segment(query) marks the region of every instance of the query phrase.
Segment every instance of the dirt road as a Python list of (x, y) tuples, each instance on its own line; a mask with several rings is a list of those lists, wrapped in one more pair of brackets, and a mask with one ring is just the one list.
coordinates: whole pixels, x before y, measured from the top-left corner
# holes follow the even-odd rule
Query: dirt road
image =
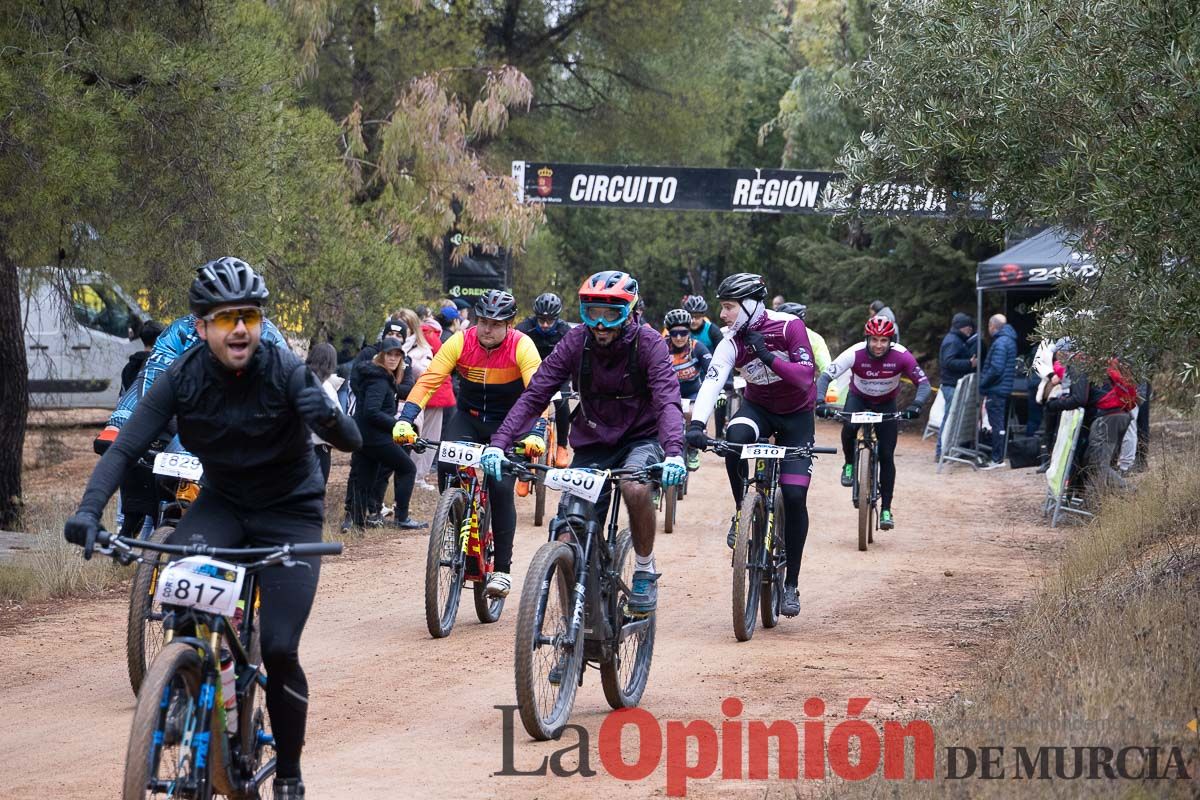
[[(817, 465), (810, 497), (812, 526), (801, 574), (802, 614), (739, 644), (731, 629), (729, 552), (724, 544), (731, 503), (720, 461), (708, 455), (681, 510), (679, 533), (658, 536), (657, 557), (662, 572), (658, 636), (649, 684), (642, 705), (660, 720), (705, 720), (719, 727), (722, 699), (735, 696), (745, 703), (742, 719), (803, 721), (806, 698), (823, 698), (830, 727), (844, 716), (848, 697), (871, 697), (864, 717), (873, 721), (924, 709), (958, 689), (1009, 613), (1027, 595), (1063, 534), (1043, 525), (1036, 510), (1043, 484), (1031, 471), (974, 473), (960, 466), (936, 476), (931, 441), (904, 434), (898, 451), (897, 530), (880, 534), (869, 553), (857, 552), (849, 493), (836, 482), (841, 458), (824, 456)], [(302, 652), (312, 691), (305, 773), (310, 796), (320, 798), (641, 797), (665, 795), (665, 757), (650, 777), (627, 783), (608, 774), (597, 755), (597, 734), (608, 710), (595, 671), (587, 674), (571, 720), (588, 730), (591, 777), (503, 776), (502, 715), (494, 706), (514, 703), (512, 658), (517, 591), (497, 625), (481, 626), (466, 600), (451, 638), (434, 641), (423, 622), (422, 585), (426, 536), (398, 534), (387, 540), (350, 545), (356, 557), (327, 561)], [(0, 798), (105, 798), (117, 796), (133, 702), (123, 666), (124, 602), (68, 603), (63, 611), (0, 633)], [(687, 784), (689, 797), (793, 797), (796, 784), (722, 780), (720, 774)], [(521, 501), (515, 558), (517, 586), (543, 534), (531, 527), (532, 502)], [(517, 720), (512, 767), (527, 772), (567, 744), (528, 741)], [(817, 442), (835, 444), (837, 427), (821, 422)]]

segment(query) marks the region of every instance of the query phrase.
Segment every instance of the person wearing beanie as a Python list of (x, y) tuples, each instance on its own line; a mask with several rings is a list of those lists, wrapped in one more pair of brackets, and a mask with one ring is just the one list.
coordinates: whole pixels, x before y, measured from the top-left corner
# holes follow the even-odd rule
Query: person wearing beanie
[[(940, 385), (939, 389), (944, 399), (944, 407), (948, 413), (958, 381), (975, 370), (976, 359), (971, 338), (974, 332), (975, 321), (967, 314), (960, 312), (953, 315), (950, 329), (943, 339), (939, 353)], [(941, 448), (941, 434), (938, 435), (936, 447), (936, 457), (940, 458)]]

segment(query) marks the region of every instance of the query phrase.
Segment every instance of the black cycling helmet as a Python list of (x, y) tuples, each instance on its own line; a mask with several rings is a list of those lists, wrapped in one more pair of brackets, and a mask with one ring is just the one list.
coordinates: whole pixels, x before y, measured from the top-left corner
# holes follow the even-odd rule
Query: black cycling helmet
[(535, 299), (532, 308), (535, 316), (544, 317), (556, 317), (560, 315), (563, 306), (561, 298), (556, 294), (547, 292), (540, 295)]
[(748, 299), (763, 301), (769, 292), (761, 275), (749, 273), (737, 273), (724, 279), (718, 287), (717, 295), (719, 300), (738, 301)]
[(202, 316), (218, 306), (234, 303), (252, 303), (261, 306), (270, 294), (261, 276), (247, 263), (237, 258), (226, 256), (199, 266), (188, 294), (189, 307), (194, 315)]
[(668, 329), (675, 326), (689, 326), (691, 322), (691, 314), (686, 309), (680, 308), (676, 308), (667, 312), (664, 318), (664, 326)]
[(788, 302), (780, 305), (777, 311), (783, 313), (792, 315), (802, 320), (806, 317), (807, 306), (803, 304), (794, 302)]
[(700, 295), (688, 295), (683, 298), (682, 304), (682, 308), (691, 314), (706, 314), (708, 311), (708, 306), (704, 298)]
[(474, 306), (475, 317), (499, 320), (508, 320), (513, 318), (517, 313), (516, 301), (512, 294), (506, 291), (493, 289), (486, 292), (477, 299)]

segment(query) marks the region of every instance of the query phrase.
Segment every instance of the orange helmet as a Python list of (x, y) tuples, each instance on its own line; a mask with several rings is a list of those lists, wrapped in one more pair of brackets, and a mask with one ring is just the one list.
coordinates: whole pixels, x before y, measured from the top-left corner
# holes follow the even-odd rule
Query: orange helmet
[(579, 289), (580, 315), (583, 322), (590, 327), (616, 328), (623, 324), (631, 312), (638, 299), (638, 282), (627, 273), (619, 271), (603, 271), (594, 274), (585, 280)]

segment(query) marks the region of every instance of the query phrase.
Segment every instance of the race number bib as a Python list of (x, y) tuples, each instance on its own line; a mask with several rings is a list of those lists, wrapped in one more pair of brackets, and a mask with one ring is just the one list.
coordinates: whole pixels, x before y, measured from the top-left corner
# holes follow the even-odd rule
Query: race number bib
[(742, 458), (747, 460), (764, 459), (782, 459), (785, 454), (785, 448), (767, 444), (749, 444), (743, 446), (742, 454)]
[(555, 469), (547, 471), (544, 483), (546, 487), (573, 495), (594, 503), (598, 500), (603, 491), (605, 481), (603, 476), (590, 471), (579, 469)]
[(851, 413), (851, 424), (867, 424), (878, 423), (883, 420), (883, 413), (875, 412), (860, 411)]
[(476, 466), (480, 461), (486, 446), (469, 442), (445, 442), (440, 443), (438, 458), (441, 463), (452, 464), (470, 467)]
[(154, 474), (185, 479), (195, 482), (199, 481), (203, 473), (203, 468), (199, 459), (193, 455), (177, 453), (164, 453), (158, 454), (155, 458), (153, 469)]
[(239, 566), (218, 561), (202, 556), (192, 556), (167, 564), (159, 578), (156, 599), (161, 603), (188, 607), (225, 616), (232, 616), (237, 606), (245, 576), (245, 569)]

